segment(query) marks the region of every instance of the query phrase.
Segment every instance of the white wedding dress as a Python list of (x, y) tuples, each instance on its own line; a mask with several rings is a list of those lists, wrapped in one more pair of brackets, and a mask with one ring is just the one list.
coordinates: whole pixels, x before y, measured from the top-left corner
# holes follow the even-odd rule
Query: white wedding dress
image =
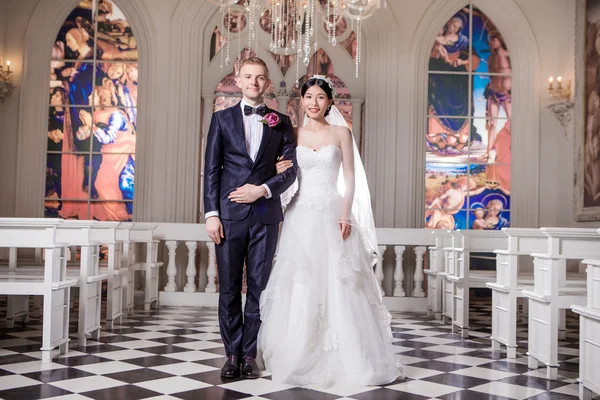
[(344, 241), (340, 232), (339, 221), (343, 199), (336, 186), (340, 170), (341, 149), (334, 145), (326, 145), (317, 151), (303, 146), (297, 146), (298, 191), (287, 208), (273, 268), (267, 285), (260, 298), (261, 326), (258, 336), (259, 360), (272, 375), (272, 381), (300, 386), (315, 384), (326, 387), (334, 385), (376, 385), (389, 383), (402, 376), (402, 369), (392, 349), (391, 316), (382, 303), (381, 292), (373, 271), (369, 250), (354, 225), (350, 237)]

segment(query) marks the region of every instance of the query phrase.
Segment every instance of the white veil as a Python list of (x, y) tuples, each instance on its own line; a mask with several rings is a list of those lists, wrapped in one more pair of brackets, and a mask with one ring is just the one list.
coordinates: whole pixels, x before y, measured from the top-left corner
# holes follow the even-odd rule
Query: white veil
[[(370, 256), (371, 266), (374, 266), (378, 259), (379, 255), (374, 219), (371, 204), (371, 198), (366, 175), (362, 161), (353, 134), (354, 165), (355, 185), (354, 198), (352, 204), (352, 218), (351, 225), (357, 229), (363, 243)], [(349, 127), (338, 108), (333, 104), (325, 120), (331, 125), (337, 125)], [(298, 190), (298, 181), (296, 180), (293, 185), (284, 192), (281, 196), (282, 207), (286, 207)], [(339, 193), (344, 197), (345, 189), (345, 184), (342, 166), (340, 164), (340, 171), (338, 177), (337, 188)], [(305, 114), (303, 125), (308, 125), (308, 119)]]

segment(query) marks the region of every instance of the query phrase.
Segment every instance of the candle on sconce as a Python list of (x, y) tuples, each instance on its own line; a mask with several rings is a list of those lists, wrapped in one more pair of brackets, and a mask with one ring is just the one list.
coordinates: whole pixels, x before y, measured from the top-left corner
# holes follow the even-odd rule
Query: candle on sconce
[(559, 76), (557, 78), (558, 87), (561, 88), (562, 88), (562, 78), (563, 77)]
[(10, 67), (11, 63), (8, 59), (6, 62), (7, 67), (7, 71), (10, 72)]
[(553, 88), (553, 84), (554, 78), (551, 76), (549, 79), (549, 89), (552, 89)]

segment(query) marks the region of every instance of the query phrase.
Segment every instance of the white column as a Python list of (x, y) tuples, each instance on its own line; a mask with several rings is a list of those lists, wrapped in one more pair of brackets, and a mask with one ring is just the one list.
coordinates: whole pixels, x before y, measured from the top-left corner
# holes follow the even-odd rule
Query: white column
[(282, 113), (287, 114), (287, 106), (290, 99), (290, 95), (278, 95), (276, 97), (278, 104), (278, 111)]
[(203, 198), (204, 189), (203, 185), (204, 179), (204, 156), (206, 148), (206, 139), (210, 125), (211, 118), (214, 108), (215, 94), (202, 95), (204, 103), (203, 104), (203, 127), (201, 137), (200, 180), (199, 184), (200, 186), (199, 199), (202, 200), (198, 203), (201, 205), (198, 209), (198, 221), (204, 221), (204, 203)]
[(423, 288), (424, 275), (423, 270), (423, 264), (424, 254), (426, 250), (426, 246), (419, 246), (414, 248), (414, 250), (416, 257), (416, 262), (414, 276), (414, 288), (412, 294), (413, 297), (425, 297), (425, 294)]
[(362, 129), (362, 106), (365, 100), (358, 98), (354, 98), (350, 100), (352, 107), (352, 131), (357, 145), (360, 152), (360, 148)]
[(217, 275), (216, 260), (215, 245), (213, 241), (205, 243), (207, 247), (209, 252), (208, 256), (207, 279), (207, 284), (205, 290), (206, 293), (216, 293), (216, 286), (215, 279)]
[(394, 250), (396, 257), (396, 263), (394, 276), (395, 288), (394, 286), (393, 296), (398, 297), (404, 297), (406, 296), (405, 292), (403, 288), (404, 275), (403, 268), (403, 254), (405, 250), (405, 246), (394, 246)]
[(379, 254), (375, 268), (375, 272), (376, 278), (378, 282), (383, 295), (385, 296), (385, 293), (383, 287), (383, 281), (384, 277), (383, 268), (383, 261), (384, 253), (386, 249), (386, 246), (378, 246)]
[(175, 282), (176, 272), (177, 274), (175, 257), (176, 255), (177, 241), (166, 241), (166, 245), (168, 249), (168, 260), (167, 271), (168, 281), (165, 287), (165, 292), (175, 292), (177, 289)]
[(196, 257), (197, 241), (185, 241), (188, 248), (188, 263), (186, 271), (187, 279), (187, 283), (184, 289), (184, 292), (195, 292), (196, 290), (195, 280), (196, 272), (195, 263)]

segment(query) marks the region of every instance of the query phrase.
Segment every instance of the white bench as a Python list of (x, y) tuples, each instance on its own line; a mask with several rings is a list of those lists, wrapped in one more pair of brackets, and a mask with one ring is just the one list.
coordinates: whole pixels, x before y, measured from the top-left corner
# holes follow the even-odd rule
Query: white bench
[(592, 391), (600, 395), (600, 368), (598, 368), (598, 362), (600, 355), (600, 259), (586, 259), (582, 262), (587, 265), (587, 304), (584, 306), (573, 305), (572, 310), (580, 315), (580, 356), (579, 363), (580, 367), (579, 386), (579, 399), (592, 400)]
[(428, 276), (427, 283), (428, 305), (428, 314), (433, 316), (439, 320), (442, 316), (443, 280), (440, 274), (444, 272), (445, 253), (444, 249), (451, 246), (452, 241), (452, 237), (448, 231), (442, 230), (431, 231), (435, 238), (435, 245), (429, 247), (429, 268), (423, 270), (424, 274)]
[[(519, 257), (530, 257), (530, 253), (545, 253), (547, 248), (547, 235), (539, 229), (527, 228), (503, 228), (508, 238), (508, 250), (495, 250), (497, 271), (496, 282), (488, 282), (486, 286), (492, 290), (492, 351), (499, 351), (501, 345), (507, 346), (507, 358), (516, 358), (517, 340), (516, 336), (518, 303), (518, 298), (524, 298), (523, 290), (532, 290), (534, 282), (533, 272), (524, 272), (519, 267)], [(565, 284), (573, 286), (585, 287), (585, 282), (581, 276), (569, 275), (569, 279)]]
[(138, 254), (135, 246), (130, 247), (129, 251), (133, 251), (132, 257), (133, 257), (132, 269), (136, 271), (143, 271), (145, 276), (144, 297), (144, 308), (146, 311), (150, 310), (152, 305), (158, 307), (158, 284), (160, 267), (163, 265), (163, 262), (158, 262), (158, 247), (159, 241), (153, 239), (153, 231), (157, 225), (147, 223), (136, 223), (129, 229), (129, 240), (135, 244), (140, 244), (143, 248), (141, 253), (144, 253), (144, 261), (136, 259)]
[(474, 252), (492, 252), (498, 249), (506, 249), (507, 245), (506, 233), (499, 231), (459, 231), (456, 232), (457, 237), (453, 245), (453, 253), (454, 273), (449, 274), (447, 278), (451, 286), (453, 304), (451, 313), (452, 317), (452, 332), (456, 332), (460, 329), (462, 337), (467, 338), (469, 327), (469, 313), (470, 301), (469, 297), (471, 288), (486, 288), (486, 283), (491, 282), (496, 280), (496, 271), (482, 270), (470, 270), (470, 255)]
[(529, 368), (537, 369), (540, 362), (545, 364), (547, 369), (546, 374), (547, 378), (553, 380), (557, 379), (558, 356), (559, 324), (564, 326), (564, 311), (574, 305), (585, 305), (587, 294), (585, 288), (573, 287), (566, 287), (566, 259), (575, 259), (596, 258), (600, 257), (600, 234), (594, 229), (566, 228), (541, 228), (547, 237), (547, 249), (545, 253), (533, 253), (534, 261), (534, 285), (532, 290), (522, 290), (523, 295), (528, 298), (529, 303), (528, 359)]
[(70, 287), (77, 285), (77, 279), (67, 279), (66, 268), (67, 245), (59, 243), (57, 239), (57, 228), (63, 221), (56, 219), (34, 219), (4, 218), (0, 221), (0, 247), (7, 248), (27, 248), (32, 249), (39, 248), (43, 249), (44, 259), (44, 275), (33, 274), (17, 271), (13, 265), (6, 267), (0, 267), (0, 294), (12, 296), (24, 296), (20, 299), (33, 295), (43, 296), (42, 350), (42, 363), (50, 363), (53, 349), (59, 346), (59, 353), (64, 355), (68, 351), (69, 333), (69, 311)]
[(116, 238), (119, 243), (121, 243), (121, 268), (120, 266), (122, 282), (122, 299), (121, 304), (123, 316), (127, 317), (128, 314), (133, 313), (135, 288), (135, 270), (133, 266), (135, 262), (134, 255), (134, 244), (131, 240), (130, 235), (130, 229), (135, 225), (131, 222), (121, 222), (116, 233)]
[[(100, 224), (96, 221), (74, 220), (65, 220), (57, 226), (56, 237), (58, 242), (66, 244), (73, 250), (80, 247), (80, 263), (72, 262), (67, 264), (67, 277), (76, 280), (76, 285), (79, 289), (78, 332), (78, 346), (86, 347), (86, 335), (90, 335), (95, 339), (99, 338), (101, 322), (102, 281), (107, 280), (109, 276), (107, 268), (104, 273), (100, 271), (99, 256), (99, 248), (102, 242), (95, 239), (109, 239), (111, 230), (114, 239), (114, 229), (118, 223), (108, 223), (108, 228), (97, 228)], [(14, 269), (18, 272), (34, 276), (41, 276), (44, 272), (43, 266), (25, 260)], [(25, 298), (22, 302), (12, 301), (9, 308), (8, 315), (23, 315), (27, 313), (29, 308), (29, 301)], [(109, 244), (111, 249), (115, 250), (115, 243)]]
[(443, 248), (443, 271), (438, 272), (438, 282), (441, 283), (442, 301), (442, 319), (444, 323), (451, 323), (453, 314), (453, 287), (452, 282), (447, 278), (451, 275), (454, 275), (456, 268), (457, 250), (462, 247), (462, 236), (456, 231), (449, 231), (446, 232), (450, 235), (449, 246)]

